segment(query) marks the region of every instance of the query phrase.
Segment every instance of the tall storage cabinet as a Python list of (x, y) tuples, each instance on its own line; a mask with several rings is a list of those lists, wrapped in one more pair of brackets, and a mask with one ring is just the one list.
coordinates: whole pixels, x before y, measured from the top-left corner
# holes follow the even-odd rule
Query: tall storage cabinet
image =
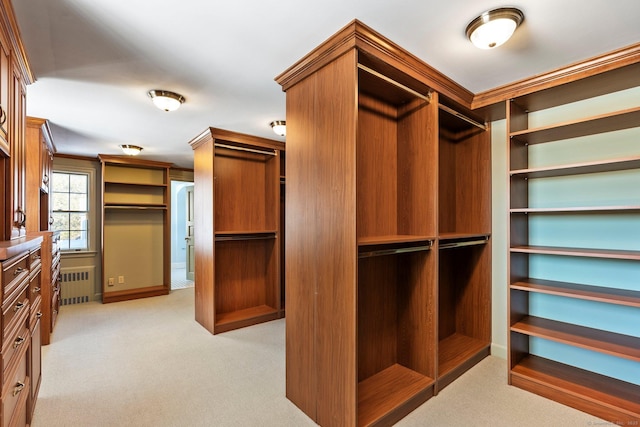
[(517, 97), (507, 102), (507, 127), (509, 142), (510, 205), (509, 294), (510, 322), (509, 383), (621, 425), (637, 424), (640, 417), (640, 326), (640, 201), (638, 190), (640, 182), (640, 65), (636, 63), (611, 70), (609, 59), (605, 64), (608, 71), (553, 88)]
[(490, 179), (489, 139), (486, 125), (459, 112), (472, 96), (456, 84), (358, 21), (354, 21), (276, 78), (287, 94), (286, 275), (287, 308), (286, 377), (287, 397), (320, 425), (389, 425), (399, 420), (489, 353), (490, 337)]
[(280, 269), (280, 151), (285, 149), (282, 142), (213, 128), (209, 128), (189, 143), (194, 150), (194, 193), (195, 212), (194, 225), (195, 251), (195, 319), (211, 333), (215, 334), (275, 319), (282, 317)]
[(103, 260), (103, 303), (168, 294), (170, 290), (170, 190), (169, 173), (170, 163), (158, 162), (119, 156), (101, 155), (103, 188), (102, 196), (103, 214), (102, 252)]

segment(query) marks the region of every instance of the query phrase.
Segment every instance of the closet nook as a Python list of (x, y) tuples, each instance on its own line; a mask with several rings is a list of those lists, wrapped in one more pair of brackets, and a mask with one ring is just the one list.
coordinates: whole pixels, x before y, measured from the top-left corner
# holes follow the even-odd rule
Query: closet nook
[(356, 19), (275, 79), (286, 91), (287, 125), (286, 243), (287, 338), (286, 345), (286, 396), (319, 425), (392, 425), (489, 354), (491, 286), (490, 136), (486, 125), (468, 109), (473, 95)]

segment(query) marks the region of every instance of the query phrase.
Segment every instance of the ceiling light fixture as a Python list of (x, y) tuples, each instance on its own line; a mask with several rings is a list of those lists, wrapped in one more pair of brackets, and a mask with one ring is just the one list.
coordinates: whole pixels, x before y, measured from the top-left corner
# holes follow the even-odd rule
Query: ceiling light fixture
[(270, 125), (275, 133), (280, 136), (286, 136), (286, 121), (282, 120), (279, 120), (275, 121), (271, 121)]
[(498, 8), (483, 13), (472, 21), (466, 28), (466, 35), (473, 44), (479, 48), (484, 49), (491, 49), (501, 45), (507, 41), (524, 19), (524, 15), (519, 9), (513, 8)]
[(128, 144), (124, 144), (119, 146), (126, 155), (133, 156), (137, 155), (141, 152), (143, 148), (139, 146)]
[(150, 90), (148, 93), (154, 104), (158, 108), (165, 111), (173, 111), (179, 108), (181, 104), (185, 102), (185, 98), (180, 94), (169, 91), (155, 89), (157, 90)]

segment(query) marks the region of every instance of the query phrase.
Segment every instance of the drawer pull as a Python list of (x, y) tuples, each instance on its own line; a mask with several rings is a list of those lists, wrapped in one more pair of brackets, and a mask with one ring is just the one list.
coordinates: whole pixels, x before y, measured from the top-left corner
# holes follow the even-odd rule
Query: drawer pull
[(15, 340), (13, 344), (13, 348), (15, 349), (16, 348), (25, 342), (25, 338), (20, 336), (18, 336)]
[(16, 303), (16, 304), (14, 308), (14, 312), (17, 312), (24, 307), (25, 304), (23, 302), (20, 302)]
[(39, 293), (41, 290), (41, 288), (39, 287), (35, 287), (32, 291), (32, 293)]
[(37, 312), (36, 317), (38, 319), (40, 319), (43, 315), (43, 313), (41, 312)]
[(25, 385), (25, 384), (21, 382), (17, 382), (15, 386), (13, 391), (13, 395), (14, 397), (17, 395), (24, 389)]
[(21, 273), (27, 270), (23, 269), (25, 268), (19, 267), (14, 271), (14, 276), (16, 276)]

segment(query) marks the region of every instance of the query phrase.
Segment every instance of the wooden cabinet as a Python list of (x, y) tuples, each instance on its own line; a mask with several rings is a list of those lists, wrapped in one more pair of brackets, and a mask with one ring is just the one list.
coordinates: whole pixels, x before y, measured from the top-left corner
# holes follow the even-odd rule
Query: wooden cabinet
[(48, 345), (51, 341), (51, 336), (53, 332), (60, 302), (60, 285), (61, 281), (60, 270), (60, 247), (58, 243), (60, 238), (60, 232), (40, 232), (43, 239), (41, 249), (41, 262), (42, 266), (40, 278), (40, 288), (41, 302), (39, 312), (41, 313), (40, 317), (41, 345)]
[(194, 169), (195, 213), (194, 224), (195, 246), (195, 319), (213, 334), (279, 318), (283, 315), (281, 304), (279, 212), (280, 200), (280, 174), (279, 151), (285, 147), (281, 142), (217, 129), (209, 128), (189, 143), (194, 150)]
[(171, 164), (118, 156), (99, 155), (102, 165), (102, 205), (103, 209), (102, 240), (103, 303), (144, 297), (169, 294), (170, 288), (170, 193), (169, 170)]
[(421, 404), (490, 352), (490, 273), (490, 141), (486, 126), (468, 111), (470, 93), (358, 21), (354, 21), (276, 78), (287, 94), (286, 272), (287, 310), (287, 397), (320, 425), (391, 425)]
[(0, 263), (1, 275), (0, 280), (2, 319), (0, 331), (1, 337), (1, 379), (2, 387), (1, 398), (0, 425), (25, 425), (30, 422), (32, 411), (36, 401), (41, 374), (41, 349), (39, 344), (38, 317), (38, 309), (41, 299), (39, 292), (41, 264), (40, 249), (42, 237), (32, 237), (10, 242), (0, 242)]
[(31, 190), (26, 193), (28, 210), (26, 216), (26, 232), (49, 231), (52, 223), (52, 216), (50, 198), (51, 177), (55, 150), (48, 122), (47, 120), (33, 117), (27, 117), (25, 142), (26, 146), (26, 187)]
[[(640, 319), (640, 290), (637, 285), (640, 274), (640, 201), (637, 188), (640, 183), (640, 65), (632, 64), (612, 69), (608, 62), (602, 66), (606, 71), (553, 88), (516, 97), (506, 103), (510, 183), (509, 312), (509, 383), (621, 425), (637, 424), (640, 417), (640, 334), (637, 327)], [(598, 65), (590, 61), (590, 67), (597, 71)]]
[(9, 232), (10, 238), (18, 238), (26, 235), (26, 159), (25, 132), (26, 102), (26, 88), (22, 78), (20, 70), (18, 66), (14, 64), (11, 75), (11, 97), (12, 103), (9, 118), (9, 137), (11, 174), (10, 175), (11, 188), (10, 209), (10, 225)]

